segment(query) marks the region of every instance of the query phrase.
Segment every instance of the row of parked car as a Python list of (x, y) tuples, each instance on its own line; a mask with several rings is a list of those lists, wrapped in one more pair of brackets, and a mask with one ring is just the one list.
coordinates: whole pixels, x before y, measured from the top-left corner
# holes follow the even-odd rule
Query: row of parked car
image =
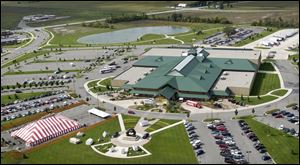
[(288, 111), (282, 110), (281, 111), (273, 112), (272, 115), (273, 116), (276, 118), (286, 118), (288, 121), (297, 125), (299, 125), (299, 116), (296, 116), (292, 113)]
[(211, 131), (211, 133), (216, 140), (216, 144), (219, 146), (220, 150), (220, 155), (224, 157), (224, 161), (225, 163), (236, 164), (248, 164), (248, 162), (245, 158), (245, 157), (237, 145), (233, 137), (224, 124), (224, 122), (219, 120), (216, 120), (211, 123), (207, 125), (208, 129), (212, 130)]
[(272, 159), (270, 158), (272, 157), (268, 156), (267, 151), (264, 145), (261, 143), (260, 142), (258, 138), (248, 125), (244, 120), (239, 120), (238, 122), (240, 127), (245, 135), (253, 142), (253, 145), (254, 147), (258, 152), (263, 154), (262, 159), (262, 160), (266, 161)]
[(24, 102), (37, 99), (50, 96), (58, 94), (61, 94), (65, 92), (62, 90), (58, 91), (52, 91), (42, 94), (38, 96), (34, 96), (20, 100), (16, 100), (13, 102), (12, 102), (5, 104), (1, 104), (1, 107), (3, 107), (15, 104)]
[(278, 129), (286, 133), (296, 137), (299, 137), (299, 132), (297, 129), (297, 131), (293, 128), (288, 128), (282, 125), (280, 125)]
[(202, 141), (199, 139), (199, 135), (196, 135), (198, 134), (194, 131), (195, 129), (195, 128), (192, 124), (192, 123), (187, 121), (183, 123), (185, 124), (184, 125), (186, 129), (190, 142), (190, 143), (193, 147), (193, 149), (194, 149), (197, 156), (203, 155), (205, 152), (202, 148), (201, 146), (203, 145)]
[[(16, 105), (12, 105), (4, 107), (1, 108), (1, 115), (3, 116), (17, 112), (19, 112), (31, 109), (32, 108), (37, 108), (45, 105), (49, 105), (50, 103), (50, 106), (45, 108), (45, 109), (43, 110), (47, 110), (46, 108), (49, 108), (50, 110), (55, 108), (54, 104), (52, 103), (55, 103), (63, 101), (65, 102), (62, 104), (66, 105), (69, 104), (65, 101), (72, 98), (69, 95), (65, 94), (61, 94), (61, 95), (53, 97), (43, 100), (41, 100), (41, 99), (28, 102), (24, 102), (20, 104)], [(11, 115), (11, 116), (6, 119), (14, 119), (15, 115)]]

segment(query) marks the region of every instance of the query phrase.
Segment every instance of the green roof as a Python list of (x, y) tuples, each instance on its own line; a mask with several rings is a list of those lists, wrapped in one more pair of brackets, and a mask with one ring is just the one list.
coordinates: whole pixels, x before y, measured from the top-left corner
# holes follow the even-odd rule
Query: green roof
[[(154, 89), (159, 90), (161, 94), (168, 98), (177, 91), (182, 92), (188, 91), (197, 92), (210, 93), (216, 95), (228, 96), (230, 92), (226, 91), (210, 91), (212, 87), (222, 72), (227, 70), (234, 71), (244, 71), (255, 72), (258, 66), (247, 59), (214, 58), (210, 58), (205, 56), (196, 56), (190, 55), (185, 57), (153, 56), (147, 56), (140, 60), (135, 63), (134, 66), (153, 67), (157, 68), (145, 77), (143, 79), (132, 85), (133, 89), (141, 88), (146, 89)], [(208, 98), (211, 96), (201, 95), (187, 94), (181, 93), (181, 95), (185, 96), (191, 96), (197, 98)], [(196, 50), (191, 50), (192, 53)], [(170, 86), (167, 89), (166, 86)]]
[(211, 97), (209, 96), (204, 94), (204, 95), (195, 94), (183, 93), (179, 92), (178, 95), (178, 97), (187, 98), (193, 98), (204, 99), (208, 99)]
[(160, 93), (159, 91), (160, 95), (164, 96), (165, 98), (170, 99), (176, 92), (176, 90), (168, 86), (167, 86), (161, 90), (160, 89)]
[(153, 91), (139, 90), (131, 90), (130, 93), (135, 94), (139, 94), (150, 95), (154, 96), (158, 95), (158, 92)]

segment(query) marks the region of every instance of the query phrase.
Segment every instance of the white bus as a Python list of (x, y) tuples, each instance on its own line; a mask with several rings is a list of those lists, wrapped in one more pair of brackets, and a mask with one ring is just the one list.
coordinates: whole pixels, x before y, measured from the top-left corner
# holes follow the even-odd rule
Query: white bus
[(112, 69), (110, 68), (102, 68), (100, 71), (101, 74), (108, 73), (112, 72)]

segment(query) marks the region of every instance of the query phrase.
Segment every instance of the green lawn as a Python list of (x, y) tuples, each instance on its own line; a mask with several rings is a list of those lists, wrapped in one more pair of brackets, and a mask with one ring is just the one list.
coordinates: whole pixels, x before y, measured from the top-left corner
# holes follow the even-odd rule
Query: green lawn
[(254, 133), (256, 134), (259, 139), (260, 142), (263, 143), (266, 148), (268, 152), (278, 165), (279, 164), (298, 164), (299, 162), (299, 141), (300, 140), (295, 137), (291, 136), (276, 129), (259, 122), (251, 118), (247, 118), (249, 119), (244, 119), (249, 125)]
[[(31, 164), (43, 163), (62, 164), (60, 163), (71, 164), (156, 164), (160, 163), (165, 164), (194, 164), (198, 163), (194, 153), (192, 147), (189, 142), (184, 126), (181, 124), (158, 133), (153, 135), (151, 141), (143, 146), (153, 155), (144, 157), (131, 159), (122, 159), (107, 157), (99, 154), (94, 151), (88, 146), (83, 143), (77, 145), (70, 144), (68, 140), (63, 138), (59, 140), (53, 144), (49, 145), (26, 154), (28, 158), (17, 161), (15, 160), (9, 160), (9, 158), (2, 153), (1, 156), (1, 163), (33, 163)], [(83, 142), (90, 137), (96, 140), (100, 135), (101, 137), (103, 131), (115, 132), (120, 130), (118, 123), (118, 120), (115, 120), (108, 122), (96, 127), (89, 130), (85, 131), (86, 135), (82, 139)]]
[(263, 64), (262, 62), (259, 68), (259, 70), (266, 71), (275, 71), (275, 69), (271, 63), (265, 62)]
[(266, 94), (271, 91), (275, 89), (281, 88), (280, 87), (280, 82), (279, 78), (277, 74), (276, 74), (258, 73), (257, 72), (255, 79), (254, 84), (251, 91), (250, 95), (262, 95)]
[(288, 60), (290, 60), (292, 64), (297, 66), (298, 64), (297, 65), (296, 61), (299, 60), (299, 53), (289, 56)]
[(101, 81), (99, 80), (95, 80), (90, 82), (86, 85), (90, 88), (91, 87), (97, 86), (97, 82)]
[(138, 122), (138, 119), (139, 121), (140, 117), (125, 115), (122, 115), (125, 127), (126, 130), (130, 128), (134, 128)]
[[(17, 98), (15, 98), (15, 94), (9, 95), (1, 95), (1, 104), (5, 104), (13, 102), (16, 100), (21, 100), (29, 98), (36, 96), (37, 96), (48, 93), (50, 92), (35, 92), (33, 93), (22, 93), (16, 94)], [(10, 97), (11, 99), (8, 98)]]
[(163, 119), (159, 119), (159, 120), (145, 130), (145, 131), (150, 132), (152, 132), (159, 129), (175, 123), (180, 121), (178, 120), (173, 120)]
[[(264, 103), (277, 99), (277, 97), (271, 96), (261, 96), (259, 100), (257, 97), (249, 97), (249, 101), (248, 101), (247, 97), (244, 96), (242, 102), (244, 102), (246, 104), (251, 105), (255, 105)], [(235, 100), (240, 101), (241, 101), (241, 97), (235, 96)]]
[(286, 94), (288, 90), (284, 89), (280, 89), (280, 90), (275, 91), (271, 93), (271, 94), (279, 96), (282, 96)]
[[(3, 74), (5, 75), (17, 75), (32, 74), (41, 74), (52, 73), (56, 72), (53, 70), (42, 70), (38, 71), (29, 71), (13, 72), (7, 72)], [(78, 69), (75, 69), (71, 70), (62, 70), (62, 72), (79, 72), (83, 71)]]
[(162, 38), (165, 38), (165, 35), (159, 34), (146, 34), (142, 36), (141, 36), (139, 40), (140, 41), (150, 40)]
[[(185, 42), (186, 43), (192, 43), (196, 41), (203, 40), (207, 37), (221, 31), (223, 27), (222, 27), (215, 29), (216, 28), (205, 30), (207, 29), (203, 30), (203, 33), (198, 35), (195, 33), (191, 33), (187, 35), (176, 35), (175, 39), (179, 39)], [(225, 26), (227, 25), (223, 25), (221, 26)]]

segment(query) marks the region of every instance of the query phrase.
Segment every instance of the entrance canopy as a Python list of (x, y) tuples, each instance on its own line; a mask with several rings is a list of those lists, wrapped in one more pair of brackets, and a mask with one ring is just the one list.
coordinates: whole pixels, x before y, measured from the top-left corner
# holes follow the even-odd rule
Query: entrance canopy
[(102, 118), (106, 118), (111, 116), (111, 115), (105, 112), (95, 108), (93, 108), (87, 111), (92, 114), (93, 114)]

